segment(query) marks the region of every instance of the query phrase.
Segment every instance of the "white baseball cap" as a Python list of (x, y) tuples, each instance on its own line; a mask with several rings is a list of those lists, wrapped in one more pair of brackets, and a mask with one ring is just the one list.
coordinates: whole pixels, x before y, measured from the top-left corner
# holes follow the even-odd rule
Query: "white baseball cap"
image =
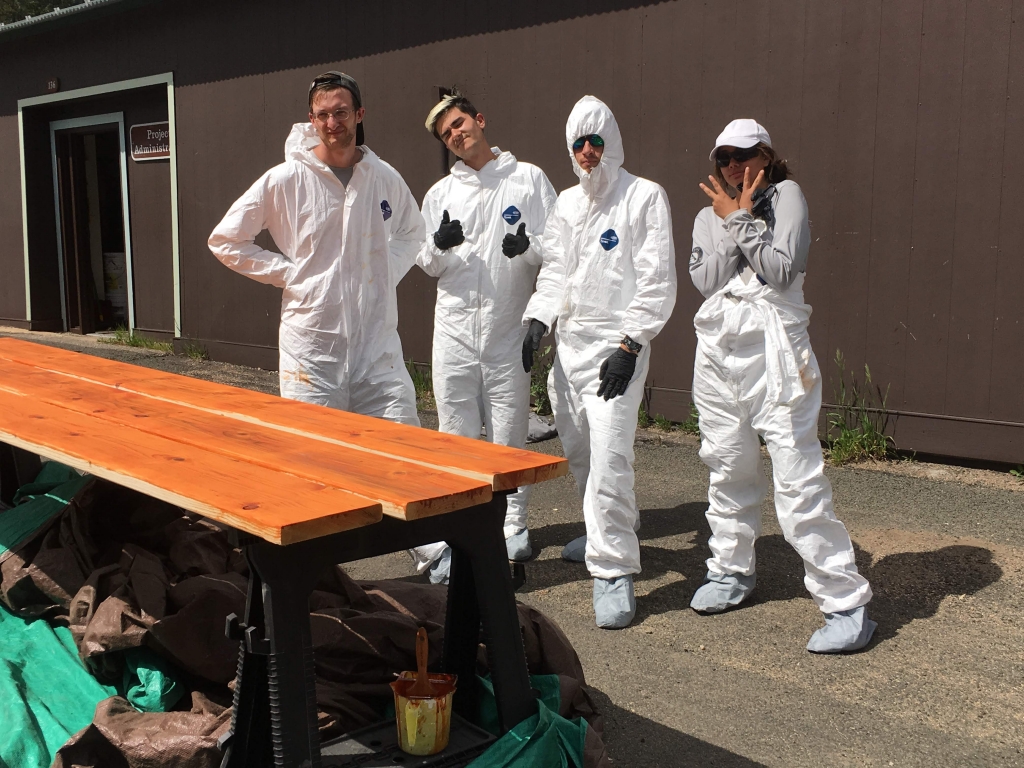
[(725, 146), (731, 146), (743, 149), (749, 148), (761, 143), (771, 148), (770, 136), (764, 127), (752, 119), (737, 119), (730, 122), (718, 137), (714, 148), (709, 155), (709, 160), (714, 160), (718, 148)]

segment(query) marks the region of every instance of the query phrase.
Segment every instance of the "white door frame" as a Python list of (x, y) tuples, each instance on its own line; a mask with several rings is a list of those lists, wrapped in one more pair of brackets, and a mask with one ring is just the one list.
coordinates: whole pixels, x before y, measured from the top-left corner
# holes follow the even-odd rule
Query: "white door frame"
[[(20, 151), (25, 294), (26, 320), (30, 322), (32, 317), (30, 285), (27, 193), (23, 109), (56, 102), (112, 93), (133, 89), (164, 85), (166, 89), (170, 154), (171, 220), (174, 326), (175, 339), (181, 337), (181, 305), (179, 230), (175, 106), (173, 73), (167, 73), (109, 83), (18, 100), (19, 147)], [(122, 152), (125, 145), (122, 138)]]
[(65, 333), (69, 329), (66, 302), (66, 278), (63, 268), (63, 249), (57, 155), (55, 133), (61, 130), (99, 125), (117, 124), (119, 140), (119, 157), (124, 244), (126, 263), (128, 318), (128, 325), (130, 332), (135, 329), (134, 296), (127, 171), (123, 112), (116, 112), (63, 120), (53, 121), (49, 123), (54, 195), (58, 264), (61, 287), (61, 309)]

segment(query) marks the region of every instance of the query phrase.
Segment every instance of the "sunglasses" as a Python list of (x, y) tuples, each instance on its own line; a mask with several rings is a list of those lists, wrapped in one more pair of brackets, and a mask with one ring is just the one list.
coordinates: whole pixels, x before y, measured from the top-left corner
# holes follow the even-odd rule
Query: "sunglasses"
[(572, 146), (574, 151), (578, 151), (582, 150), (586, 143), (589, 142), (593, 148), (602, 148), (604, 145), (604, 141), (602, 137), (596, 134), (591, 134), (593, 135), (583, 136), (578, 138), (574, 141)]
[(752, 159), (758, 155), (760, 151), (757, 145), (744, 149), (737, 149), (732, 152), (724, 150), (719, 150), (715, 155), (715, 162), (720, 167), (726, 167), (730, 164), (732, 160), (736, 160), (739, 164)]
[(319, 85), (332, 84), (342, 84), (343, 80), (342, 74), (340, 73), (331, 72), (316, 78), (311, 82), (309, 89), (311, 91)]

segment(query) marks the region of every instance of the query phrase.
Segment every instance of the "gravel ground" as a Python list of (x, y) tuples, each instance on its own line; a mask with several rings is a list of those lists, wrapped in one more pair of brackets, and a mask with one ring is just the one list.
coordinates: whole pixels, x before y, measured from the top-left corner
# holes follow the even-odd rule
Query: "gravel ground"
[[(864, 652), (844, 657), (817, 657), (803, 649), (822, 618), (803, 588), (801, 562), (781, 536), (770, 500), (764, 504), (763, 534), (758, 543), (758, 587), (748, 605), (723, 615), (703, 618), (688, 609), (689, 598), (702, 581), (709, 531), (703, 516), (708, 480), (693, 437), (647, 431), (638, 436), (636, 464), (643, 570), (637, 581), (638, 613), (633, 626), (618, 632), (599, 631), (593, 623), (590, 580), (584, 566), (560, 561), (560, 547), (584, 531), (580, 499), (569, 476), (535, 487), (529, 517), (535, 551), (520, 598), (554, 617), (575, 645), (606, 720), (606, 741), (615, 765), (642, 768), (688, 766), (750, 767), (755, 766), (1022, 766), (1024, 758), (1024, 484), (1001, 473), (919, 463), (829, 468), (839, 515), (853, 536), (859, 565), (876, 592), (868, 612), (880, 623), (876, 638)], [(0, 333), (271, 393), (276, 391), (276, 373), (97, 343), (94, 339), (0, 329)], [(356, 578), (415, 578), (404, 552), (351, 564), (350, 571)], [(555, 439), (534, 448), (560, 455), (560, 444)], [(425, 410), (424, 426), (436, 426), (436, 416)]]

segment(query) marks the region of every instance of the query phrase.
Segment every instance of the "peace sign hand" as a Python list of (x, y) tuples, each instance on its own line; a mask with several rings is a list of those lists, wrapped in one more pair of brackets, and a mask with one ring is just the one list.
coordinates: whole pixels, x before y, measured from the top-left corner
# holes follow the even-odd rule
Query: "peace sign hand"
[(699, 185), (702, 191), (711, 199), (714, 212), (718, 217), (723, 219), (731, 213), (736, 211), (740, 207), (736, 200), (730, 197), (722, 187), (714, 176), (708, 175), (713, 189), (702, 183)]
[(744, 180), (742, 189), (739, 197), (738, 208), (744, 208), (750, 213), (752, 213), (752, 196), (758, 189), (767, 186), (764, 176), (764, 170), (760, 171), (751, 184), (750, 177), (751, 169), (748, 167), (744, 169)]

